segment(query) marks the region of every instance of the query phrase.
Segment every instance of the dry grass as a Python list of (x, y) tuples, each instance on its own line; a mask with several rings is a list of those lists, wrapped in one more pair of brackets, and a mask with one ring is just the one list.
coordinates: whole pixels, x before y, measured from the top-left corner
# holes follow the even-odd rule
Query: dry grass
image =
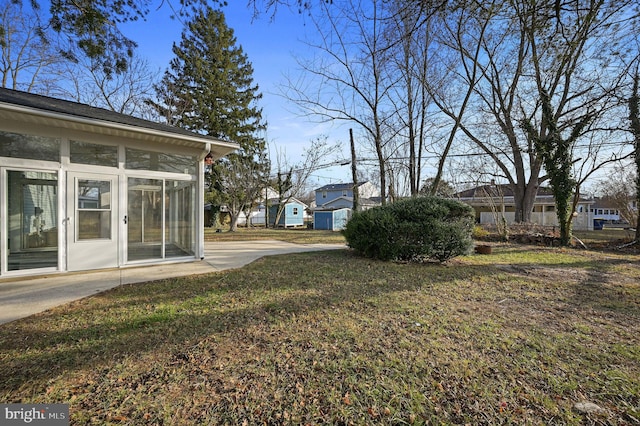
[(240, 228), (235, 232), (229, 232), (225, 230), (217, 233), (215, 228), (205, 228), (205, 241), (240, 241), (263, 240), (276, 240), (300, 244), (332, 244), (334, 243), (341, 244), (345, 243), (345, 237), (339, 232), (320, 230), (311, 230), (304, 228), (287, 229), (277, 228), (276, 229), (255, 227), (256, 228)]
[[(348, 250), (287, 255), (263, 259), (244, 268), (230, 272), (126, 286), (0, 327), (0, 400), (7, 402), (70, 402), (73, 424), (182, 425), (334, 424), (391, 425), (414, 424), (559, 424), (566, 425), (599, 424), (635, 425), (640, 423), (640, 256), (558, 249), (495, 245), (492, 255), (462, 257), (445, 265), (384, 263), (356, 257)], [(587, 399), (603, 408), (600, 414), (584, 415), (574, 410), (574, 404)]]

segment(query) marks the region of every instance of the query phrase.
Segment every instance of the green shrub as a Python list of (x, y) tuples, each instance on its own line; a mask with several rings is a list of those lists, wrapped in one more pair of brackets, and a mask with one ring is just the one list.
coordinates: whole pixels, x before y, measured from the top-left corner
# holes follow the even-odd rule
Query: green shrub
[(486, 237), (490, 235), (489, 231), (486, 230), (486, 229), (479, 225), (475, 225), (472, 232), (472, 237), (475, 239), (481, 239)]
[(434, 197), (422, 197), (397, 202), (389, 205), (377, 207), (361, 212), (356, 212), (348, 223), (343, 233), (349, 246), (364, 256), (386, 260), (417, 260), (432, 259), (442, 262), (460, 255), (468, 254), (473, 246), (472, 233), (475, 221), (473, 209), (467, 205), (453, 200)]

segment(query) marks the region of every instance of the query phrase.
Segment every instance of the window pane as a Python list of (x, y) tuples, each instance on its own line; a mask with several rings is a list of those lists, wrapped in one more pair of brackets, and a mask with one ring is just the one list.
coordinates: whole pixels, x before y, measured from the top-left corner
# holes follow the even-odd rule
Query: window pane
[(77, 141), (71, 141), (70, 146), (70, 162), (75, 163), (113, 167), (118, 167), (117, 151), (117, 147), (115, 146), (100, 145)]
[(111, 239), (111, 211), (94, 211), (84, 210), (78, 212), (78, 240), (101, 239)]
[(193, 256), (195, 253), (195, 182), (173, 181), (166, 181), (166, 208), (165, 215), (166, 219), (165, 228), (165, 257)]
[(0, 131), (0, 156), (7, 157), (31, 159), (35, 160), (60, 161), (60, 141), (56, 139), (45, 137), (19, 134)]
[(111, 181), (84, 180), (78, 180), (78, 210), (89, 209), (109, 210), (111, 205)]
[(128, 201), (127, 210), (128, 222), (127, 227), (128, 261), (158, 258), (162, 258), (162, 205), (162, 180), (152, 179), (128, 178)]
[(57, 192), (58, 184), (56, 173), (29, 171), (8, 171), (7, 200), (7, 213), (8, 217), (7, 230), (7, 260), (8, 270), (20, 270), (58, 266)]
[(159, 171), (186, 174), (195, 174), (197, 161), (195, 156), (189, 156), (146, 151), (127, 148), (125, 152), (126, 156), (125, 166), (127, 169)]

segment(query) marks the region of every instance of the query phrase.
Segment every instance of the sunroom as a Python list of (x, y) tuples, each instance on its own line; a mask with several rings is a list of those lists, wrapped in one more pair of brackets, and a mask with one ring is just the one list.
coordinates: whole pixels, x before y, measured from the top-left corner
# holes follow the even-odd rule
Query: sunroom
[(204, 257), (203, 215), (204, 159), (219, 158), (239, 147), (233, 143), (214, 139), (173, 127), (77, 103), (6, 89), (0, 90), (0, 279), (23, 275), (32, 275), (196, 260)]

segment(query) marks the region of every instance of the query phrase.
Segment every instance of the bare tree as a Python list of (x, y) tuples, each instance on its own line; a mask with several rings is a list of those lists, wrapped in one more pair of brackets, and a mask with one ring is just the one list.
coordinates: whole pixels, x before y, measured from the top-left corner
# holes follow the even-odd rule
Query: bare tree
[(319, 170), (339, 163), (341, 159), (337, 158), (335, 154), (339, 151), (340, 143), (330, 143), (327, 136), (320, 136), (310, 141), (310, 143), (304, 151), (301, 162), (297, 164), (289, 165), (289, 161), (282, 155), (277, 161), (277, 178), (274, 185), (278, 193), (278, 207), (276, 215), (274, 219), (274, 225), (278, 224), (287, 203), (293, 198), (300, 198), (311, 189), (308, 186), (312, 176)]
[(626, 163), (619, 163), (614, 166), (612, 173), (605, 179), (601, 179), (598, 185), (599, 190), (597, 195), (604, 199), (608, 205), (619, 211), (621, 219), (634, 226), (638, 223), (638, 209), (634, 207), (634, 200), (637, 204), (637, 190), (636, 185), (637, 177), (637, 173), (634, 165)]
[(382, 201), (386, 201), (387, 181), (387, 154), (384, 147), (388, 141), (384, 136), (390, 117), (385, 108), (393, 82), (385, 81), (383, 32), (381, 17), (381, 0), (376, 0), (366, 5), (355, 0), (347, 0), (331, 5), (323, 5), (323, 14), (312, 17), (319, 39), (315, 42), (308, 41), (309, 47), (318, 54), (311, 61), (298, 60), (305, 77), (300, 80), (289, 79), (288, 85), (284, 89), (284, 96), (298, 105), (304, 113), (324, 121), (339, 120), (347, 121), (358, 125), (371, 145), (377, 159)]
[[(557, 124), (557, 133), (566, 141), (572, 131), (578, 131), (567, 150), (572, 156), (568, 163), (573, 167), (577, 158), (584, 158), (578, 148), (604, 139), (588, 136), (592, 133), (616, 132), (611, 126), (599, 127), (596, 123), (603, 124), (616, 115), (614, 92), (619, 87), (621, 67), (628, 54), (623, 43), (634, 33), (629, 31), (634, 18), (630, 1), (583, 2), (576, 0), (551, 3), (497, 0), (490, 3), (475, 1), (466, 2), (452, 9), (447, 22), (458, 36), (442, 40), (440, 45), (443, 50), (456, 51), (462, 59), (458, 64), (453, 82), (443, 88), (473, 86), (467, 112), (460, 121), (459, 128), (465, 138), (456, 137), (457, 143), (467, 140), (493, 160), (500, 170), (499, 178), (508, 181), (514, 192), (517, 221), (529, 221), (538, 186), (549, 177), (543, 173), (543, 157), (533, 142), (538, 138), (545, 138), (549, 134), (542, 110), (544, 94), (549, 98), (549, 115)], [(454, 101), (439, 104), (440, 109), (451, 118), (457, 117)], [(475, 19), (461, 20), (452, 18), (471, 11)], [(474, 80), (467, 64), (473, 64), (478, 71), (478, 79)], [(457, 105), (464, 105), (464, 98), (459, 96)], [(528, 132), (521, 126), (529, 122)], [(591, 153), (599, 151), (591, 145)]]
[[(633, 153), (633, 157), (635, 164), (635, 200), (636, 206), (634, 210), (636, 215), (636, 231), (635, 240), (640, 242), (640, 95), (639, 91), (640, 75), (636, 67), (636, 70), (633, 76), (633, 83), (632, 94), (628, 101), (629, 107), (630, 128), (633, 135), (633, 144), (634, 148)], [(630, 223), (634, 223), (631, 218)]]
[[(388, 23), (385, 30), (385, 36), (388, 47), (387, 55), (390, 59), (387, 63), (386, 71), (391, 75), (398, 74), (398, 82), (390, 96), (397, 123), (397, 133), (395, 137), (400, 139), (398, 151), (407, 161), (405, 162), (409, 192), (410, 196), (416, 196), (420, 188), (422, 161), (426, 143), (427, 111), (432, 98), (426, 89), (432, 70), (431, 44), (433, 24), (428, 13), (425, 20), (422, 13), (426, 3), (419, 2), (403, 4), (403, 2), (390, 2)], [(406, 171), (401, 169), (390, 173), (390, 178)]]
[[(453, 123), (446, 138), (446, 142), (441, 151), (436, 175), (433, 180), (431, 187), (431, 195), (436, 195), (443, 174), (447, 159), (463, 121), (468, 107), (481, 75), (480, 66), (480, 57), (488, 26), (493, 16), (493, 11), (489, 2), (489, 7), (482, 13), (472, 8), (467, 9), (461, 8), (451, 15), (447, 10), (441, 16), (441, 28), (437, 44), (450, 47), (439, 52), (438, 62), (443, 65), (439, 73), (433, 73), (432, 79), (424, 78), (423, 84), (430, 94), (434, 103)], [(449, 87), (460, 79), (465, 83), (460, 85), (460, 89), (452, 91)]]
[[(572, 204), (570, 200), (578, 188), (572, 169), (577, 142), (600, 130), (593, 123), (608, 112), (619, 110), (617, 99), (613, 94), (626, 72), (623, 62), (619, 62), (620, 68), (616, 70), (609, 61), (628, 49), (623, 44), (627, 35), (618, 32), (619, 20), (626, 19), (632, 24), (638, 17), (629, 16), (624, 2), (594, 2), (586, 7), (578, 1), (571, 1), (564, 4), (552, 6), (522, 2), (517, 16), (531, 54), (531, 64), (535, 80), (536, 96), (538, 100), (534, 113), (539, 111), (539, 118), (534, 116), (524, 117), (521, 121), (527, 137), (543, 162), (556, 201), (556, 212), (560, 226), (560, 242), (566, 246), (571, 238), (571, 223), (577, 199)], [(587, 68), (598, 65), (605, 66), (607, 72), (601, 73)]]
[(66, 85), (58, 90), (60, 96), (93, 106), (100, 107), (128, 115), (150, 118), (153, 109), (145, 101), (154, 95), (154, 85), (160, 78), (160, 70), (152, 71), (147, 60), (135, 54), (128, 63), (125, 69), (119, 73), (109, 73), (97, 62), (89, 58), (81, 58), (77, 63), (68, 63), (64, 70)]
[(149, 109), (144, 103), (144, 99), (151, 95), (154, 81), (158, 73), (151, 72), (147, 62), (135, 55), (121, 74), (108, 73), (97, 60), (86, 57), (79, 53), (73, 55), (74, 59), (63, 55), (61, 51), (68, 52), (73, 48), (62, 43), (55, 32), (43, 26), (39, 8), (33, 8), (26, 4), (9, 0), (0, 0), (0, 11), (2, 24), (0, 28), (2, 56), (0, 60), (3, 87), (56, 96), (130, 115), (144, 116)]
[(56, 39), (53, 34), (46, 34), (47, 30), (40, 27), (38, 11), (11, 0), (0, 0), (0, 47), (1, 51), (0, 66), (0, 74), (2, 78), (2, 87), (18, 90), (48, 94), (59, 79), (54, 78), (53, 71), (66, 60), (57, 52)]
[(211, 169), (207, 175), (210, 192), (206, 193), (207, 201), (215, 205), (225, 205), (231, 218), (229, 229), (230, 233), (237, 231), (237, 225), (240, 214), (247, 211), (248, 207), (254, 204), (256, 200), (260, 198), (261, 192), (268, 177), (268, 168), (266, 159), (256, 159), (249, 155), (240, 152), (229, 154), (218, 161)]

